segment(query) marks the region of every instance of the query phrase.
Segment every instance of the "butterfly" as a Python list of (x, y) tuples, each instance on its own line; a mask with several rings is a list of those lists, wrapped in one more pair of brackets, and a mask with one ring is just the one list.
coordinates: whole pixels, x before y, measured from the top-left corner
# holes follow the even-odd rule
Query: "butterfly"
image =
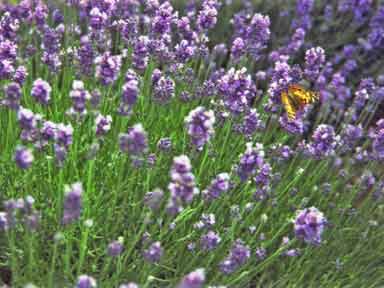
[(296, 84), (291, 84), (286, 91), (281, 92), (281, 101), (284, 107), (287, 114), (288, 119), (291, 120), (295, 119), (297, 112), (303, 109), (307, 105), (315, 102), (319, 100), (319, 93), (311, 91), (306, 89), (300, 85)]

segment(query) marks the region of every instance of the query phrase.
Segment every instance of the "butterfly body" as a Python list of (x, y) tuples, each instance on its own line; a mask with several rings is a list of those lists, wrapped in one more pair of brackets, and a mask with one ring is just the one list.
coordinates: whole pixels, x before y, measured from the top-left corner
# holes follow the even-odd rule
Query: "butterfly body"
[(281, 92), (281, 101), (284, 107), (287, 114), (288, 119), (292, 120), (296, 118), (297, 112), (303, 109), (307, 105), (316, 102), (319, 98), (319, 94), (315, 92), (308, 90), (301, 86), (297, 84), (291, 84), (286, 91)]

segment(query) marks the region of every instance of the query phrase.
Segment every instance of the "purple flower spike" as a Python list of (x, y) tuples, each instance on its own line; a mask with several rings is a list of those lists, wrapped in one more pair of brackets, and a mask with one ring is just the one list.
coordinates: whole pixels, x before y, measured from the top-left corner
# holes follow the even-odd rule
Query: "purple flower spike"
[(104, 116), (100, 114), (96, 117), (95, 121), (95, 125), (96, 135), (100, 137), (100, 136), (104, 136), (111, 128), (112, 118), (110, 115)]
[(148, 143), (147, 134), (142, 125), (139, 123), (130, 128), (128, 133), (126, 134), (124, 133), (120, 134), (119, 138), (120, 144), (120, 148), (122, 152), (131, 154), (133, 156), (139, 156), (147, 152), (148, 148)]
[(319, 47), (315, 47), (310, 49), (306, 51), (305, 58), (305, 69), (304, 73), (307, 78), (312, 81), (316, 81), (320, 73), (321, 68), (322, 68), (325, 63), (325, 53), (323, 48)]
[(96, 280), (92, 277), (87, 275), (82, 275), (80, 276), (79, 276), (77, 281), (76, 288), (96, 288), (97, 286)]
[(196, 270), (186, 275), (181, 281), (177, 287), (178, 288), (202, 288), (205, 282), (205, 270), (201, 268), (200, 269), (196, 269)]
[(41, 79), (38, 79), (34, 81), (31, 92), (32, 97), (34, 97), (36, 101), (42, 103), (40, 104), (46, 105), (49, 103), (51, 91), (51, 87), (48, 82), (45, 81)]
[(158, 241), (153, 243), (143, 252), (143, 255), (146, 261), (153, 263), (155, 263), (159, 262), (163, 254), (163, 248), (161, 247), (161, 243)]
[(34, 159), (34, 157), (32, 151), (32, 150), (22, 146), (18, 146), (16, 149), (15, 155), (14, 157), (15, 161), (19, 168), (23, 169), (27, 169), (31, 166)]
[(221, 173), (217, 175), (215, 179), (213, 179), (209, 187), (202, 192), (204, 197), (207, 201), (211, 201), (218, 198), (223, 194), (227, 192), (230, 188), (230, 177), (228, 173)]
[(171, 193), (171, 197), (167, 207), (169, 214), (176, 214), (182, 210), (182, 205), (192, 202), (193, 198), (199, 191), (197, 187), (196, 188), (195, 178), (192, 172), (192, 167), (189, 159), (186, 155), (182, 155), (174, 158), (172, 168), (170, 173), (171, 181), (168, 187)]
[(109, 244), (107, 250), (107, 254), (111, 257), (116, 257), (120, 255), (123, 251), (124, 247), (121, 240), (120, 239), (115, 241), (114, 241)]
[(213, 231), (209, 231), (209, 232), (201, 236), (200, 241), (200, 243), (202, 250), (206, 251), (210, 251), (214, 249), (220, 244), (221, 240), (220, 236), (216, 233)]
[(321, 237), (325, 226), (327, 221), (322, 212), (320, 212), (316, 207), (312, 207), (302, 210), (298, 211), (296, 217), (294, 221), (294, 226), (295, 234), (297, 238), (303, 240), (307, 243), (313, 244), (317, 245), (321, 243)]
[(237, 172), (240, 178), (243, 182), (247, 180), (252, 176), (256, 175), (257, 170), (263, 166), (264, 162), (264, 152), (262, 144), (258, 143), (254, 146), (250, 143), (246, 143), (246, 150), (240, 157), (240, 161), (237, 168)]
[(106, 52), (101, 56), (100, 56), (95, 59), (96, 67), (96, 77), (100, 80), (103, 85), (109, 85), (115, 82), (118, 78), (121, 66), (121, 56), (119, 55), (110, 55), (110, 52)]
[(201, 106), (191, 111), (185, 119), (186, 126), (187, 128), (187, 132), (191, 138), (193, 143), (198, 150), (202, 150), (203, 146), (208, 142), (214, 133), (214, 128), (215, 118), (213, 110), (207, 110)]
[(233, 245), (229, 254), (219, 265), (221, 271), (225, 274), (230, 274), (234, 272), (247, 262), (251, 255), (250, 249), (249, 247), (244, 245), (242, 241), (238, 239)]
[(62, 221), (63, 225), (70, 224), (76, 221), (80, 218), (82, 207), (82, 195), (83, 191), (82, 184), (78, 182), (66, 187), (65, 188), (64, 209)]

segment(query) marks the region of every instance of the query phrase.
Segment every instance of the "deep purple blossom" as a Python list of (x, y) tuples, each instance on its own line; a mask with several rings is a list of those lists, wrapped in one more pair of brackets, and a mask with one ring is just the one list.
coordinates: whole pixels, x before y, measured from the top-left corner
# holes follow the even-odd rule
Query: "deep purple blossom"
[(374, 130), (370, 131), (369, 135), (372, 140), (372, 145), (371, 143), (373, 157), (378, 160), (380, 160), (384, 159), (384, 119), (380, 119), (376, 124), (376, 128)]
[(192, 142), (198, 150), (202, 150), (203, 146), (207, 143), (214, 134), (214, 130), (215, 116), (213, 110), (206, 110), (204, 107), (200, 106), (193, 110), (187, 115), (185, 119), (185, 123), (188, 135), (191, 137)]
[(244, 40), (240, 37), (236, 37), (238, 38), (235, 38), (232, 44), (231, 51), (231, 55), (234, 59), (238, 59), (242, 57), (246, 52), (246, 44)]
[(41, 79), (38, 79), (34, 81), (31, 92), (32, 97), (34, 97), (36, 101), (41, 103), (42, 104), (46, 105), (49, 103), (51, 91), (52, 91), (51, 87), (48, 82), (45, 81)]
[(79, 64), (79, 68), (81, 73), (87, 76), (91, 75), (93, 71), (93, 64), (95, 56), (95, 54), (91, 39), (88, 35), (85, 35), (80, 38), (80, 46), (77, 50), (77, 60)]
[(96, 288), (97, 286), (96, 280), (92, 277), (87, 275), (80, 275), (77, 280), (76, 288)]
[(62, 222), (64, 225), (73, 223), (73, 222), (77, 221), (80, 217), (82, 209), (82, 198), (83, 188), (81, 182), (77, 182), (73, 184), (65, 187), (65, 193), (63, 209), (64, 207)]
[(57, 143), (67, 148), (72, 144), (73, 138), (73, 128), (71, 124), (66, 125), (62, 123), (58, 123), (56, 127), (56, 133), (55, 135)]
[(142, 125), (140, 123), (135, 125), (129, 129), (128, 133), (121, 133), (119, 137), (120, 147), (120, 148), (122, 152), (131, 154), (133, 156), (139, 156), (147, 152), (148, 148), (148, 143), (147, 134)]
[(145, 260), (152, 263), (155, 263), (159, 262), (164, 252), (160, 242), (159, 241), (152, 243), (145, 251), (144, 249), (143, 255)]
[(20, 85), (16, 82), (12, 82), (10, 83), (5, 85), (4, 90), (5, 97), (0, 103), (9, 107), (10, 108), (15, 110), (19, 108), (22, 95), (22, 93)]
[(205, 280), (205, 270), (201, 268), (200, 268), (191, 272), (185, 276), (183, 278), (179, 284), (178, 284), (177, 288), (201, 288), (204, 286)]
[(172, 150), (172, 140), (170, 138), (166, 137), (159, 139), (159, 140), (157, 144), (158, 149), (162, 151), (167, 152), (171, 150)]
[(124, 247), (122, 241), (121, 242), (119, 238), (119, 240), (113, 241), (108, 245), (107, 252), (108, 256), (112, 257), (116, 257), (120, 255), (123, 251)]
[(175, 83), (171, 78), (162, 76), (155, 82), (154, 86), (153, 97), (157, 102), (162, 104), (167, 103), (174, 97), (175, 93)]
[(168, 187), (171, 193), (171, 197), (168, 204), (167, 209), (170, 214), (176, 214), (183, 209), (182, 205), (190, 203), (195, 195), (199, 192), (199, 189), (196, 187), (195, 178), (192, 172), (192, 167), (189, 159), (186, 155), (182, 155), (174, 158), (172, 168), (170, 172), (171, 180)]
[(207, 189), (203, 190), (202, 193), (205, 199), (209, 201), (211, 201), (218, 198), (223, 194), (227, 192), (230, 188), (230, 177), (228, 173), (220, 173), (213, 179)]
[(339, 142), (340, 137), (336, 135), (333, 126), (322, 124), (317, 127), (312, 136), (312, 142), (307, 145), (307, 150), (310, 155), (318, 159), (320, 158), (329, 156), (333, 154)]
[(213, 231), (208, 231), (207, 233), (201, 236), (200, 241), (200, 245), (202, 250), (206, 251), (210, 251), (214, 249), (220, 244), (221, 240), (220, 236), (216, 233)]
[(156, 11), (155, 17), (152, 20), (152, 31), (157, 34), (161, 34), (170, 33), (171, 31), (171, 25), (173, 22), (176, 15), (174, 13), (173, 8), (170, 2), (169, 1), (165, 1), (164, 3), (160, 5)]
[(247, 262), (251, 255), (250, 248), (244, 244), (241, 240), (238, 239), (233, 245), (228, 256), (219, 264), (220, 270), (225, 274), (230, 274), (234, 272), (242, 266)]
[(321, 237), (327, 221), (322, 212), (320, 212), (316, 207), (312, 207), (302, 210), (298, 211), (295, 219), (294, 224), (295, 234), (297, 238), (303, 240), (307, 243), (314, 244), (316, 245), (321, 243)]
[(315, 81), (318, 77), (320, 73), (321, 69), (325, 63), (325, 53), (323, 48), (319, 47), (315, 47), (306, 51), (305, 58), (305, 68), (304, 73), (308, 80)]
[(119, 55), (111, 55), (110, 52), (106, 52), (101, 56), (100, 56), (95, 59), (96, 67), (96, 76), (100, 81), (103, 85), (109, 85), (116, 81), (119, 75), (119, 74), (121, 67), (121, 56)]
[(87, 101), (91, 99), (91, 96), (89, 92), (85, 89), (83, 81), (75, 80), (72, 85), (72, 89), (69, 95), (72, 101), (72, 106), (68, 112), (69, 115), (72, 115), (77, 116), (75, 115), (83, 116), (87, 114), (86, 105)]
[(251, 78), (251, 76), (246, 73), (246, 69), (236, 70), (232, 67), (227, 73), (220, 78), (217, 82), (219, 94), (224, 102), (225, 107), (233, 114), (238, 114), (245, 111), (249, 108), (249, 104), (256, 96), (256, 88)]
[(32, 150), (22, 146), (18, 146), (16, 149), (14, 157), (14, 159), (19, 168), (23, 169), (27, 169), (31, 166), (34, 159), (34, 157), (32, 151)]
[(13, 80), (21, 85), (25, 82), (26, 77), (28, 76), (28, 72), (26, 67), (21, 65), (16, 70), (13, 76)]
[(251, 177), (256, 175), (258, 169), (262, 167), (264, 163), (264, 157), (265, 153), (264, 152), (263, 145), (257, 142), (254, 146), (252, 143), (246, 143), (246, 151), (240, 155), (240, 160), (236, 170), (238, 175), (243, 182), (247, 180)]
[(112, 117), (110, 115), (104, 116), (100, 114), (98, 114), (95, 120), (95, 125), (96, 135), (100, 137), (101, 136), (105, 135), (111, 128), (112, 121)]
[(197, 24), (200, 30), (207, 30), (212, 28), (216, 25), (217, 21), (217, 17), (218, 13), (217, 8), (218, 2), (215, 0), (204, 0), (202, 4), (202, 7), (197, 17)]

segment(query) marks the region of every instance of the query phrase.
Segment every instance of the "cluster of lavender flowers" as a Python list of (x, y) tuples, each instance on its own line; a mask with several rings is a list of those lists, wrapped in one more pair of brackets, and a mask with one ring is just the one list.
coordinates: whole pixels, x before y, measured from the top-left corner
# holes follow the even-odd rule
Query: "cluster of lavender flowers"
[(173, 215), (177, 214), (182, 211), (183, 205), (191, 203), (194, 197), (199, 191), (196, 185), (195, 181), (195, 177), (192, 172), (192, 168), (190, 160), (187, 155), (182, 155), (174, 158), (172, 168), (170, 172), (171, 180), (168, 186), (168, 188), (171, 194), (170, 197), (169, 202), (167, 205), (167, 211)]
[(34, 208), (35, 199), (31, 196), (26, 196), (25, 198), (13, 199), (6, 200), (3, 204), (4, 212), (0, 212), (0, 231), (7, 231), (16, 227), (19, 223), (24, 225), (28, 229), (31, 231), (35, 231), (39, 226), (41, 216), (39, 211)]

